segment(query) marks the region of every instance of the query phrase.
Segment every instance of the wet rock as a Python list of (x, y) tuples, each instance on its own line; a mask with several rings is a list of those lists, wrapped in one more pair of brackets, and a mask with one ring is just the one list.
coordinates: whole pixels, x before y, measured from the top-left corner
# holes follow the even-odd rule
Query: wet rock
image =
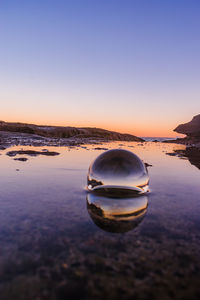
[(177, 153), (173, 152), (171, 153), (166, 153), (166, 155), (171, 156), (177, 156)]
[(10, 151), (6, 153), (8, 156), (13, 157), (19, 154), (20, 155), (25, 155), (36, 156), (41, 155), (52, 156), (56, 156), (60, 154), (61, 153), (50, 151), (42, 151), (26, 150), (18, 150), (16, 151)]
[(14, 158), (14, 160), (20, 161), (24, 162), (28, 160), (28, 158), (23, 157), (21, 158)]
[(166, 155), (175, 156), (176, 156), (182, 159), (184, 158), (188, 159), (191, 164), (196, 166), (199, 170), (200, 168), (200, 148), (196, 147), (187, 147), (186, 149), (182, 149), (174, 150), (174, 152), (170, 153), (166, 153)]
[(146, 167), (152, 167), (153, 165), (146, 163), (144, 163)]
[(94, 150), (108, 150), (108, 148), (99, 147), (95, 147), (97, 148), (94, 148)]
[(4, 146), (0, 145), (0, 150), (5, 150), (7, 148)]

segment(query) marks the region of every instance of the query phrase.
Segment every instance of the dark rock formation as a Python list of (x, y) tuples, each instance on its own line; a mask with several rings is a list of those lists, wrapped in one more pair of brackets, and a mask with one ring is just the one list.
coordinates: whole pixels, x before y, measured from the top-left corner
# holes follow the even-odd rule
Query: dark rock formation
[(178, 125), (174, 130), (175, 132), (187, 135), (183, 138), (178, 138), (175, 140), (166, 140), (163, 142), (168, 143), (173, 143), (184, 144), (189, 146), (194, 145), (192, 146), (200, 147), (200, 114), (195, 116), (194, 116), (192, 120), (190, 122), (183, 124)]
[(19, 161), (20, 161), (24, 162), (28, 160), (28, 158), (22, 157), (20, 158), (14, 158), (14, 160)]
[(144, 141), (142, 139), (130, 134), (123, 134), (116, 132), (98, 128), (80, 128), (72, 127), (50, 126), (41, 126), (32, 124), (18, 123), (11, 123), (0, 121), (0, 131), (18, 133), (22, 133), (31, 135), (35, 135), (43, 137), (52, 138), (63, 138), (61, 139), (70, 138), (86, 138), (103, 139), (112, 140), (133, 141)]
[(189, 145), (195, 144), (196, 146), (200, 146), (198, 145), (200, 142), (200, 114), (195, 116), (194, 116), (192, 120), (190, 122), (183, 124), (180, 125), (173, 130), (178, 133), (185, 134), (186, 136), (186, 137), (182, 139), (178, 139), (178, 142)]
[[(18, 150), (14, 151), (10, 151), (6, 153), (8, 156), (13, 157), (17, 155), (24, 155), (35, 156), (40, 155), (51, 156), (55, 156), (60, 154), (61, 153), (50, 151), (42, 151), (26, 150)], [(17, 159), (20, 160), (22, 159)]]
[(194, 147), (187, 147), (186, 149), (182, 149), (174, 150), (174, 152), (170, 153), (166, 153), (166, 155), (175, 156), (179, 157), (180, 158), (187, 158), (191, 164), (195, 166), (199, 169), (200, 169), (200, 148)]
[(5, 150), (7, 148), (4, 146), (0, 145), (0, 150)]
[(98, 147), (94, 148), (94, 150), (108, 150), (108, 148), (101, 147)]
[(185, 134), (190, 137), (199, 137), (200, 139), (200, 114), (195, 116), (194, 116), (192, 120), (190, 122), (183, 124), (177, 126), (174, 130), (174, 131), (178, 133)]

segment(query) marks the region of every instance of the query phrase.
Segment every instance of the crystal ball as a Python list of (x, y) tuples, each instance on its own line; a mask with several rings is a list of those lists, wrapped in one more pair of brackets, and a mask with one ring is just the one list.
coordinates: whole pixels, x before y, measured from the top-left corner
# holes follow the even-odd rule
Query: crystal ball
[(87, 182), (87, 187), (88, 191), (92, 191), (100, 193), (111, 194), (119, 195), (138, 194), (142, 194), (148, 192), (149, 188), (149, 177), (147, 169), (145, 165), (142, 161), (137, 155), (130, 151), (121, 149), (113, 149), (104, 152), (97, 157), (91, 164), (88, 171)]
[(143, 219), (146, 213), (148, 204), (148, 199), (146, 195), (142, 195), (137, 197), (131, 197), (133, 198), (128, 197), (122, 198), (108, 197), (100, 195), (96, 193), (87, 193), (87, 206), (88, 212), (93, 221), (97, 226), (106, 231), (119, 233), (126, 232), (133, 229), (138, 226)]

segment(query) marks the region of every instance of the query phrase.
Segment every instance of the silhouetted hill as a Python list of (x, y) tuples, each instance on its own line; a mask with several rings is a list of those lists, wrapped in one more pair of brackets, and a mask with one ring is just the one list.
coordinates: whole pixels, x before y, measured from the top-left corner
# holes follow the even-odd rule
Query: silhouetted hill
[(130, 134), (124, 134), (116, 132), (98, 128), (91, 128), (87, 127), (83, 128), (72, 127), (56, 126), (50, 126), (38, 125), (22, 123), (15, 123), (0, 121), (0, 131), (14, 132), (30, 134), (36, 135), (44, 137), (55, 138), (84, 138), (105, 139), (109, 140), (134, 141), (143, 141), (143, 139)]

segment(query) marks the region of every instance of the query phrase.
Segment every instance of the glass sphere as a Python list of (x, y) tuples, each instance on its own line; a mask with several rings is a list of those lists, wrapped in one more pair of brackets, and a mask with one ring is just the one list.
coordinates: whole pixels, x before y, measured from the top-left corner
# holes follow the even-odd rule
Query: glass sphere
[(136, 197), (128, 198), (120, 198), (108, 197), (100, 195), (96, 193), (87, 193), (87, 206), (88, 212), (91, 218), (96, 225), (102, 229), (109, 232), (114, 232), (119, 233), (126, 232), (133, 229), (138, 226), (144, 217), (146, 213), (148, 204), (148, 199), (146, 195)]
[(142, 194), (148, 192), (149, 177), (148, 172), (146, 167), (140, 158), (135, 154), (129, 151), (121, 149), (112, 149), (114, 150), (109, 150), (99, 155), (90, 166), (88, 172), (87, 183), (87, 187), (89, 191), (94, 191), (100, 193), (113, 194), (120, 195), (132, 193), (135, 194)]

